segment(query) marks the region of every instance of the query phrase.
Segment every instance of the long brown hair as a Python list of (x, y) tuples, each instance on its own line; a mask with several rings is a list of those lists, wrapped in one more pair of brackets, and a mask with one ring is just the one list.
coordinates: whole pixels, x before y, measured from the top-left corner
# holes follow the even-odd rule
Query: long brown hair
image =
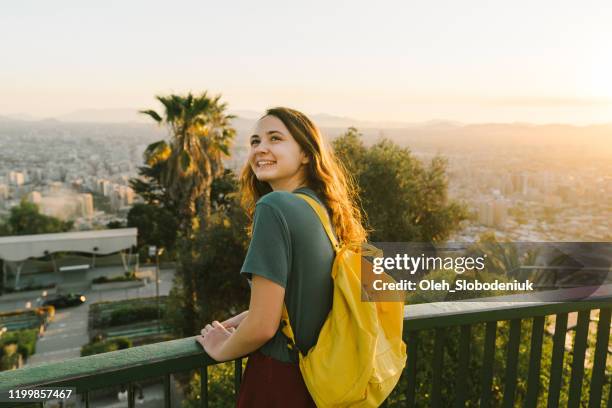
[[(267, 110), (262, 117), (273, 116), (281, 120), (309, 159), (306, 170), (306, 178), (307, 186), (317, 193), (324, 201), (331, 211), (333, 225), (339, 240), (344, 243), (363, 243), (366, 239), (366, 232), (362, 224), (362, 217), (357, 203), (358, 199), (356, 185), (336, 157), (332, 149), (327, 146), (319, 130), (309, 118), (299, 111), (284, 107), (275, 107)], [(256, 203), (259, 198), (272, 191), (271, 186), (266, 182), (258, 181), (248, 162), (242, 170), (240, 178), (241, 188), (241, 201), (251, 220), (251, 226)]]

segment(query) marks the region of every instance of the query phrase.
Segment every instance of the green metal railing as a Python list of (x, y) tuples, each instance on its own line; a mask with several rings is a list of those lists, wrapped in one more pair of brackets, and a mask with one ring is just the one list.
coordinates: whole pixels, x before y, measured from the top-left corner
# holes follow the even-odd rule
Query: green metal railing
[[(523, 405), (527, 407), (536, 407), (539, 391), (543, 341), (546, 316), (555, 316), (555, 324), (547, 404), (549, 408), (558, 406), (562, 380), (562, 372), (569, 313), (578, 312), (573, 347), (568, 403), (568, 407), (579, 407), (585, 370), (585, 357), (591, 310), (599, 310), (588, 399), (588, 406), (593, 408), (602, 406), (604, 384), (610, 383), (610, 373), (605, 373), (610, 344), (610, 328), (612, 301), (612, 283), (595, 289), (571, 289), (547, 292), (547, 298), (523, 296), (519, 298), (509, 296), (490, 301), (452, 302), (411, 305), (406, 308), (404, 331), (409, 354), (403, 377), (408, 387), (402, 390), (403, 398), (400, 406), (414, 406), (417, 393), (426, 392), (430, 397), (428, 406), (442, 406), (444, 359), (444, 342), (448, 330), (453, 327), (459, 327), (457, 355), (458, 366), (454, 386), (454, 406), (461, 407), (466, 405), (470, 354), (473, 348), (471, 331), (475, 325), (485, 324), (482, 367), (479, 374), (481, 390), (478, 403), (480, 407), (489, 407), (492, 403), (492, 386), (498, 322), (509, 321), (509, 333), (505, 357), (502, 407), (515, 407), (518, 376), (519, 347), (523, 320), (531, 321), (527, 390)], [(171, 407), (171, 374), (188, 370), (199, 370), (201, 378), (201, 406), (208, 406), (208, 366), (217, 363), (205, 354), (193, 338), (175, 340), (90, 356), (9, 371), (0, 372), (0, 390), (41, 386), (74, 386), (89, 407), (89, 393), (98, 389), (128, 384), (128, 407), (135, 407), (134, 382), (157, 377), (164, 378), (165, 407)], [(427, 390), (419, 389), (417, 382), (417, 362), (421, 359), (431, 360), (432, 378)], [(419, 343), (430, 330), (434, 333), (433, 355), (419, 355)], [(238, 391), (242, 374), (242, 358), (235, 361), (234, 387)], [(607, 407), (612, 406), (612, 395), (607, 395)], [(13, 403), (0, 403), (0, 407), (17, 405)]]

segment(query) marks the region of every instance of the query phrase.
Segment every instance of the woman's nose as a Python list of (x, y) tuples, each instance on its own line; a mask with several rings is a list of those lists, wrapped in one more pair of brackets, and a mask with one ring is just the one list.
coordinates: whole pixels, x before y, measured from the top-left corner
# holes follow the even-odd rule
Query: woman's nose
[(268, 150), (267, 144), (264, 142), (259, 142), (255, 148), (255, 153), (263, 152), (267, 152)]

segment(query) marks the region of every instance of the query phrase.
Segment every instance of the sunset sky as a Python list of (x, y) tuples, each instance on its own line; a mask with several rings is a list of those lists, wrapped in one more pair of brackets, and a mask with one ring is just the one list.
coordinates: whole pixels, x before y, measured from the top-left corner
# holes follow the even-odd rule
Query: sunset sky
[(262, 110), (273, 105), (286, 105), (312, 113), (325, 113), (367, 120), (414, 121), (445, 119), (467, 122), (599, 123), (612, 121), (612, 5), (607, 1), (433, 1), (421, 2), (399, 1), (305, 1), (297, 3), (282, 1), (110, 1), (88, 2), (59, 0), (51, 2), (25, 0), (3, 4), (0, 16), (0, 115), (27, 113), (39, 117), (59, 115), (80, 109), (100, 108), (141, 108), (155, 106), (153, 96), (163, 93), (207, 90), (222, 94), (232, 109)]

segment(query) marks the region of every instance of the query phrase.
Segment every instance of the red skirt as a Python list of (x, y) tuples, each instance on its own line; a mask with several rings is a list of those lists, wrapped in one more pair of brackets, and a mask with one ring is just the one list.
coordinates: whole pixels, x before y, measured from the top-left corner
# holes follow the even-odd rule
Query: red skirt
[(251, 407), (258, 408), (264, 407), (269, 408), (283, 408), (287, 407), (298, 408), (317, 408), (308, 391), (297, 363), (288, 363), (282, 362), (256, 351), (249, 356), (239, 391), (237, 408), (247, 408)]

